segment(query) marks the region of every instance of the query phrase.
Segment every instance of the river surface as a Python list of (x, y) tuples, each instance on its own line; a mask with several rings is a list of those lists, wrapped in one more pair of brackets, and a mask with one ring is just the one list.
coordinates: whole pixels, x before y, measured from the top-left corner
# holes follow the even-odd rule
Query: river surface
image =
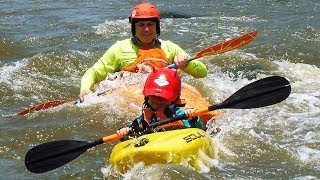
[(81, 78), (85, 71), (97, 61), (114, 42), (131, 36), (128, 18), (131, 7), (135, 5), (136, 1), (112, 0), (107, 1), (99, 0), (84, 1), (80, 0), (63, 1), (59, 0), (52, 1), (2, 0), (0, 4), (0, 128), (0, 179), (172, 179), (320, 179), (320, 22), (320, 4), (318, 0), (268, 0), (264, 1), (254, 0), (225, 1), (191, 0), (187, 1), (169, 0), (158, 2), (157, 5), (163, 15), (161, 22), (161, 38), (170, 40), (178, 44), (192, 55), (212, 45), (255, 30), (259, 31), (258, 37), (247, 46), (224, 54), (206, 57), (201, 59), (208, 67), (209, 73), (207, 77), (198, 80), (182, 73), (183, 80), (197, 88), (210, 103), (220, 103), (246, 84), (268, 76), (277, 75), (287, 78), (291, 83), (292, 91), (289, 97), (281, 103), (262, 108), (243, 110), (223, 110), (223, 114), (217, 118), (217, 125), (222, 130), (214, 137), (218, 143), (219, 155), (213, 159), (210, 167), (204, 167), (200, 173), (184, 166), (170, 165), (155, 165), (147, 168), (138, 166), (128, 173), (121, 175), (111, 174), (108, 157), (115, 142), (97, 146), (60, 168), (41, 174), (34, 174), (28, 171), (24, 164), (24, 158), (29, 149), (41, 143), (64, 139), (91, 141), (113, 133), (135, 117), (135, 113), (128, 112), (126, 108), (115, 105), (127, 101), (122, 98), (106, 97), (104, 102), (92, 101), (80, 106), (70, 104), (8, 119), (6, 115), (16, 113), (23, 109), (49, 100), (62, 99), (76, 100), (79, 91)]

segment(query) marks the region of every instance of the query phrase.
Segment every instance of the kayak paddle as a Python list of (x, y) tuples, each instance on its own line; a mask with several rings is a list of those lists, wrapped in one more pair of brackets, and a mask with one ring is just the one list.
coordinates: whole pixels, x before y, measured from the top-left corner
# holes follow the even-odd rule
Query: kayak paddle
[[(73, 104), (77, 104), (79, 100), (80, 99), (75, 99), (77, 100), (53, 100), (36, 105), (20, 111), (20, 112), (17, 113), (12, 115), (7, 115), (4, 117), (11, 117), (19, 115), (25, 115), (33, 112), (47, 109), (59, 106), (60, 105), (67, 103)], [(107, 90), (105, 91), (104, 91), (97, 93), (97, 97), (98, 96), (105, 94)]]
[[(186, 60), (189, 62), (195, 59), (202, 58), (200, 57), (206, 56), (219, 54), (233, 50), (240, 47), (244, 46), (248, 44), (256, 38), (258, 34), (258, 31), (254, 31), (249, 33), (248, 33), (230, 40), (217, 44), (214, 45), (208, 48), (203, 50), (192, 57), (190, 57)], [(167, 67), (169, 68), (176, 68), (176, 64), (172, 64)]]
[[(111, 142), (123, 138), (123, 136), (113, 134), (94, 141), (61, 140), (44, 143), (34, 147), (28, 151), (25, 157), (25, 165), (30, 172), (37, 173), (43, 173), (57, 168), (66, 164), (75, 159), (90, 148), (101, 144)], [(236, 92), (227, 99), (221, 103), (197, 110), (195, 114), (211, 111), (218, 109), (246, 109), (262, 107), (278, 103), (282, 101), (288, 97), (291, 91), (290, 83), (285, 78), (277, 76), (271, 76), (251, 83), (245, 86)], [(165, 124), (187, 118), (186, 114), (162, 121), (157, 122), (150, 125), (152, 128)]]
[[(195, 111), (195, 114), (199, 114), (219, 109), (248, 109), (262, 107), (267, 106), (278, 103), (286, 99), (290, 95), (291, 89), (291, 85), (287, 79), (279, 76), (273, 76), (264, 78), (249, 84), (243, 87), (237, 91), (227, 99), (221, 103), (217, 104), (207, 107), (201, 108)], [(167, 120), (157, 122), (152, 124), (151, 127), (154, 128), (154, 127), (169, 123), (182, 119), (188, 118), (185, 114), (180, 116), (174, 117)]]
[[(214, 45), (208, 48), (203, 50), (194, 56), (187, 59), (188, 62), (192, 61), (192, 60), (200, 58), (204, 56), (219, 54), (230, 51), (235, 49), (246, 45), (252, 41), (257, 37), (258, 31), (254, 31), (249, 33), (248, 33), (233, 39), (220, 43)], [(54, 100), (50, 101), (33, 106), (21, 111), (14, 115), (7, 116), (7, 117), (19, 115), (23, 115), (36, 111), (52, 108), (61, 105), (65, 103), (70, 103), (75, 104), (79, 101), (77, 100)], [(167, 66), (169, 67), (167, 68), (176, 68), (176, 64), (171, 64)]]
[(21, 111), (16, 114), (17, 115), (24, 115), (30, 113), (34, 111), (37, 111), (50, 108), (53, 107), (59, 106), (59, 105), (67, 103), (76, 104), (76, 101), (74, 100), (54, 100), (50, 101), (36, 105)]

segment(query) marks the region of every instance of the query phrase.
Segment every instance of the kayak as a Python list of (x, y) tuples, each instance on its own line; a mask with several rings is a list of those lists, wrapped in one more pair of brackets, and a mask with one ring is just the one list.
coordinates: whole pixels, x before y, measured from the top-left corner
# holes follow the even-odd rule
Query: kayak
[(132, 168), (137, 163), (142, 162), (145, 166), (159, 163), (162, 164), (174, 164), (187, 165), (192, 167), (198, 171), (202, 168), (200, 166), (204, 157), (212, 158), (216, 156), (215, 147), (215, 142), (213, 138), (203, 130), (196, 128), (188, 128), (186, 129), (182, 129), (162, 132), (158, 132), (141, 136), (137, 138), (131, 139), (121, 142), (114, 147), (110, 155), (109, 162), (111, 165), (115, 167), (118, 172), (123, 173)]

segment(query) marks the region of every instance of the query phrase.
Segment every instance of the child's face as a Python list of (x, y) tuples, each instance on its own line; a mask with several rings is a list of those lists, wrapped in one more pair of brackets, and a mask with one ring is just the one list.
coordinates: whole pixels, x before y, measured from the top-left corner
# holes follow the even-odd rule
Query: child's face
[(169, 101), (161, 97), (157, 96), (149, 96), (149, 103), (155, 111), (156, 110), (157, 110), (163, 107), (169, 107), (167, 106), (171, 105), (171, 101)]

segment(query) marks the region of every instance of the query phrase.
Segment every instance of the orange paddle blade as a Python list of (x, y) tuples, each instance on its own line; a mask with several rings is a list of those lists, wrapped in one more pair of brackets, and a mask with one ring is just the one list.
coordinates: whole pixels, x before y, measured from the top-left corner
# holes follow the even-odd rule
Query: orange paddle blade
[(257, 37), (258, 33), (258, 31), (254, 31), (249, 33), (248, 33), (236, 38), (220, 43), (206, 49), (193, 56), (193, 59), (196, 59), (205, 56), (223, 53), (246, 45), (252, 41)]
[(46, 109), (58, 106), (65, 103), (76, 103), (76, 101), (72, 100), (55, 100), (47, 102), (40, 104), (39, 104), (35, 106), (28, 108), (17, 113), (17, 115), (24, 115), (32, 112)]

